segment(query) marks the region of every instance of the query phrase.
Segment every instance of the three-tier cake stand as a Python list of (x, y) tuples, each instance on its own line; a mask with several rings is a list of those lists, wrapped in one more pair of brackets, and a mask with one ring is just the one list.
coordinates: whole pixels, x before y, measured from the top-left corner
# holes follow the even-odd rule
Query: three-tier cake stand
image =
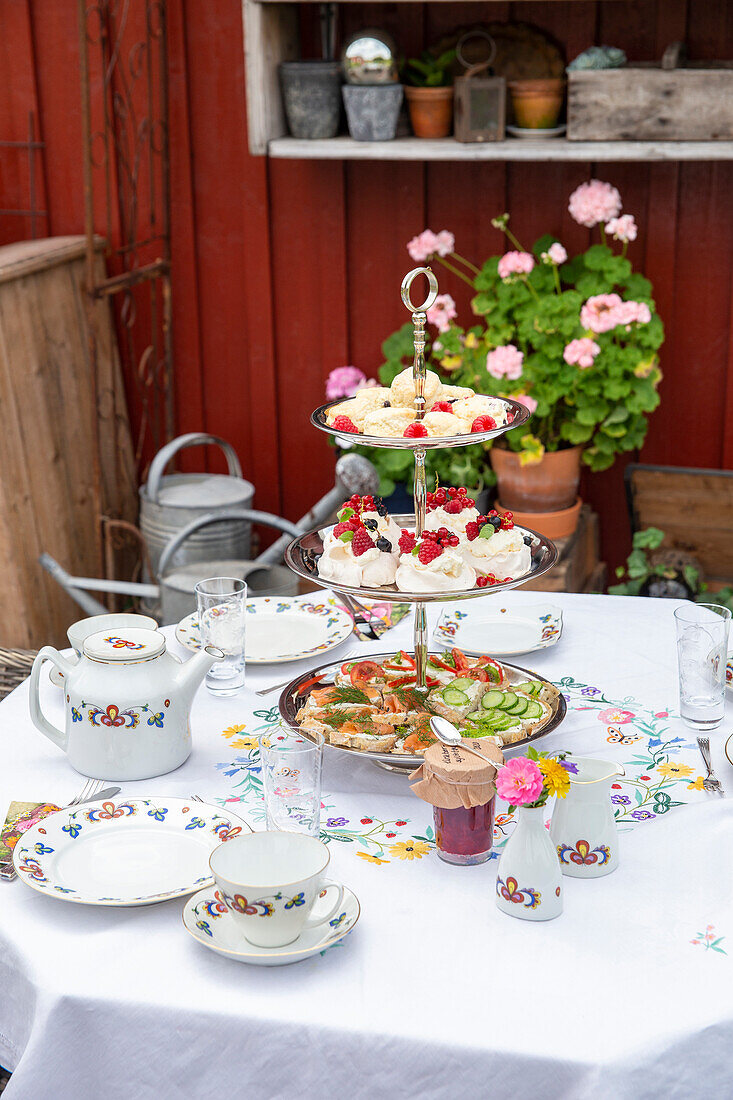
[[(408, 602), (414, 604), (414, 645), (417, 691), (426, 691), (426, 673), (428, 653), (427, 603), (468, 599), (500, 593), (543, 575), (553, 566), (557, 558), (557, 551), (553, 543), (538, 533), (522, 528), (522, 533), (530, 537), (531, 567), (522, 577), (488, 586), (458, 591), (429, 593), (398, 590), (394, 584), (377, 588), (347, 585), (321, 579), (318, 574), (318, 561), (323, 551), (323, 541), (319, 530), (313, 530), (294, 540), (285, 551), (285, 563), (298, 575), (325, 588), (366, 599)], [(382, 437), (358, 435), (358, 443), (371, 447), (412, 450), (415, 464), (414, 489), (415, 515), (392, 515), (398, 526), (414, 529), (419, 541), (425, 529), (427, 496), (426, 479), (426, 453), (429, 449), (462, 447), (495, 438), (524, 424), (529, 416), (527, 407), (508, 398), (501, 398), (507, 409), (507, 424), (490, 430), (452, 436), (432, 437)], [(401, 299), (412, 315), (414, 350), (413, 373), (415, 388), (415, 421), (422, 420), (426, 411), (425, 386), (426, 378), (425, 349), (427, 312), (436, 300), (438, 292), (437, 278), (429, 267), (419, 267), (408, 273), (401, 284)], [(304, 684), (313, 682), (314, 671), (327, 679), (329, 670), (339, 668), (340, 662), (310, 672), (293, 681), (283, 692), (280, 699), (280, 713), (287, 722), (294, 724), (297, 710), (304, 699)], [(354, 444), (354, 434), (338, 431), (328, 424), (327, 415), (333, 406), (341, 403), (342, 399), (319, 407), (311, 416), (312, 425), (345, 443)], [(422, 274), (428, 279), (428, 293), (424, 302), (416, 308), (410, 295), (413, 282)], [(543, 734), (558, 726), (565, 713), (564, 701), (560, 695), (551, 720), (541, 729)], [(397, 763), (394, 757), (346, 749), (345, 751), (372, 758), (386, 766)], [(417, 766), (421, 758), (409, 755), (400, 768)], [(526, 678), (527, 670), (517, 668), (518, 680)], [(379, 654), (384, 660), (388, 654)]]

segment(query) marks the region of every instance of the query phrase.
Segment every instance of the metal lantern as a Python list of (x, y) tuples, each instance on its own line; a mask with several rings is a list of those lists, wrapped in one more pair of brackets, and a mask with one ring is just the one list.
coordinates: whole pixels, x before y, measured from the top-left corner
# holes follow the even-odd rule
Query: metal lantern
[[(457, 58), (466, 69), (464, 75), (456, 78), (454, 84), (454, 137), (461, 142), (502, 141), (505, 135), (506, 99), (506, 83), (504, 78), (489, 75), (491, 65), (496, 53), (496, 46), (493, 40), (486, 32), (474, 31), (468, 33), (461, 38), (456, 47)], [(461, 51), (468, 39), (475, 37), (485, 37), (490, 43), (489, 57), (484, 61), (471, 65), (466, 61)]]

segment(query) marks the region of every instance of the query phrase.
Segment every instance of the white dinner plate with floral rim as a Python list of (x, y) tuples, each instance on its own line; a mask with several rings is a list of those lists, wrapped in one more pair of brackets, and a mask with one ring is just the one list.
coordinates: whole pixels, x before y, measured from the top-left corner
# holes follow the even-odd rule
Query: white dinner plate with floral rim
[(130, 798), (66, 808), (49, 816), (23, 834), (13, 853), (14, 868), (22, 881), (47, 896), (78, 903), (102, 906), (141, 906), (184, 896), (213, 883), (208, 861), (212, 850), (224, 841), (251, 829), (246, 821), (226, 809), (190, 799), (164, 796), (144, 798)]
[(455, 647), (471, 655), (487, 654), (500, 657), (514, 656), (533, 652), (556, 644), (562, 634), (562, 612), (559, 607), (547, 604), (513, 608), (495, 606), (499, 602), (494, 599), (492, 609), (475, 605), (469, 610), (450, 609), (442, 612), (434, 633), (434, 641), (450, 648)]
[[(330, 650), (345, 641), (353, 631), (353, 621), (346, 611), (329, 600), (315, 603), (272, 597), (261, 597), (248, 602), (245, 638), (245, 658), (249, 664), (270, 664), (292, 662)], [(192, 650), (200, 650), (200, 633), (197, 613), (193, 612), (179, 622), (174, 633), (180, 644)]]
[[(357, 896), (345, 886), (341, 911), (324, 926), (304, 930), (294, 942), (277, 948), (256, 946), (247, 940), (227, 909), (216, 887), (202, 889), (185, 903), (182, 916), (184, 927), (199, 942), (212, 951), (234, 960), (260, 966), (280, 966), (301, 961), (321, 953), (341, 941), (355, 927), (360, 915), (360, 906)], [(318, 907), (317, 901), (313, 911), (317, 917)]]

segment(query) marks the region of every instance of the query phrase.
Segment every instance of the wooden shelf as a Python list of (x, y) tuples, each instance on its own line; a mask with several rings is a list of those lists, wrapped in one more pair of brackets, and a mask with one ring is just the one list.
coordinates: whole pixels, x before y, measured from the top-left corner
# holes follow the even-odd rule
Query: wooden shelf
[(535, 140), (508, 139), (502, 142), (464, 144), (451, 139), (435, 140), (400, 138), (385, 142), (358, 142), (346, 136), (328, 140), (305, 140), (288, 137), (280, 137), (270, 140), (268, 147), (269, 157), (282, 159), (429, 161), (573, 161), (577, 162), (712, 161), (733, 160), (733, 142), (660, 142), (638, 141), (600, 142), (573, 142), (565, 139)]

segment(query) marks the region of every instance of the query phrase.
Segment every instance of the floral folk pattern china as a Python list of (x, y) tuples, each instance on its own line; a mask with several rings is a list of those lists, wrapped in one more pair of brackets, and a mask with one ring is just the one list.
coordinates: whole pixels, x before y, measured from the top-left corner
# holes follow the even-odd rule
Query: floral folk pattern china
[(183, 912), (184, 927), (200, 943), (211, 950), (233, 960), (261, 966), (279, 966), (302, 961), (311, 957), (324, 954), (327, 949), (343, 941), (355, 926), (360, 916), (360, 903), (352, 891), (344, 887), (342, 903), (337, 912), (321, 926), (304, 930), (293, 943), (278, 948), (265, 948), (254, 945), (245, 938), (217, 889), (209, 887), (200, 891), (186, 902)]
[[(166, 651), (165, 637), (157, 631), (134, 628), (121, 632), (102, 631), (84, 639), (82, 656), (76, 665), (65, 659), (52, 647), (42, 647), (34, 662), (30, 680), (30, 717), (41, 732), (66, 753), (73, 768), (93, 778), (121, 781), (151, 778), (174, 770), (188, 758), (192, 747), (189, 714), (195, 692), (214, 661), (223, 655), (209, 647), (182, 664)], [(58, 729), (47, 720), (40, 707), (40, 674), (44, 661), (50, 661), (64, 674), (65, 729)]]
[(536, 651), (556, 644), (562, 634), (562, 612), (559, 607), (548, 605), (512, 608), (501, 607), (497, 610), (490, 610), (477, 604), (470, 610), (443, 610), (434, 633), (434, 641), (451, 648), (455, 646), (472, 655), (488, 653), (494, 656), (512, 656)]
[(561, 869), (555, 849), (544, 823), (543, 807), (523, 807), (518, 810), (518, 824), (507, 842), (501, 857), (496, 884), (496, 900), (498, 908), (509, 915), (532, 921), (549, 920), (561, 914), (563, 906)]
[[(238, 837), (235, 841), (215, 849), (210, 856), (210, 866), (216, 881), (219, 899), (223, 901), (241, 933), (250, 944), (269, 949), (293, 943), (304, 930), (320, 928), (334, 917), (342, 906), (344, 890), (343, 885), (327, 881), (323, 876), (330, 859), (328, 848), (319, 839), (299, 833), (267, 831)], [(330, 892), (336, 891), (336, 899), (325, 912), (316, 903)], [(317, 905), (317, 915), (310, 916), (313, 907)]]
[(26, 832), (13, 851), (14, 866), (21, 880), (46, 895), (68, 901), (99, 906), (129, 906), (144, 905), (183, 896), (213, 882), (207, 861), (213, 849), (252, 830), (244, 819), (226, 809), (189, 799), (165, 797), (157, 798), (131, 798), (64, 809), (42, 820)]
[(583, 878), (602, 877), (616, 869), (619, 859), (617, 829), (611, 797), (611, 782), (624, 773), (623, 767), (613, 762), (588, 758), (568, 757), (578, 770), (569, 774), (570, 788), (565, 799), (556, 801), (552, 817), (551, 834), (564, 875)]
[[(344, 609), (327, 600), (316, 603), (270, 597), (264, 597), (248, 601), (246, 606), (247, 624), (245, 643), (245, 657), (248, 664), (269, 664), (296, 661), (331, 649), (345, 641), (353, 632), (353, 621)], [(200, 649), (200, 635), (197, 611), (183, 618), (176, 628), (175, 635), (178, 642), (187, 648), (196, 651)]]

